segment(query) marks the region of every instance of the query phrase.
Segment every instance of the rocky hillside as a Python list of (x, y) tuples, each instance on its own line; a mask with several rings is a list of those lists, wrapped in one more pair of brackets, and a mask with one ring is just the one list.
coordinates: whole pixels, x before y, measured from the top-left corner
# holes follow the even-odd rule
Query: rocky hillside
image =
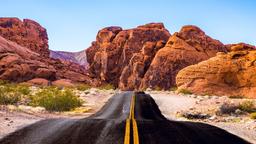
[(256, 73), (255, 75), (256, 67), (256, 47), (249, 45), (241, 43), (236, 45), (229, 45), (231, 51), (227, 54), (219, 52), (215, 57), (191, 66), (186, 67), (179, 72), (176, 79), (177, 81), (177, 86), (181, 89), (187, 89), (194, 93), (200, 94), (221, 95), (230, 95), (240, 97), (247, 97), (256, 98)]
[(55, 59), (59, 59), (63, 61), (67, 61), (79, 64), (80, 65), (88, 67), (86, 66), (88, 66), (88, 62), (87, 62), (85, 50), (77, 52), (70, 52), (60, 51), (56, 51), (50, 50), (50, 57)]
[(222, 43), (207, 36), (202, 30), (195, 26), (184, 26), (180, 31), (175, 33), (171, 36), (167, 29), (166, 30), (162, 23), (150, 23), (133, 29), (125, 30), (119, 27), (111, 27), (105, 28), (99, 31), (95, 42), (93, 42), (91, 47), (86, 50), (89, 65), (90, 63), (90, 72), (91, 76), (98, 78), (102, 80), (113, 84), (124, 90), (152, 88), (157, 89), (169, 89), (173, 86), (175, 86), (175, 78), (179, 70), (185, 67), (208, 59), (216, 55), (217, 52), (226, 52), (227, 48)]
[(48, 40), (46, 30), (37, 23), (31, 20), (26, 19), (22, 21), (16, 18), (0, 18), (0, 75), (0, 79), (2, 79), (17, 82), (22, 82), (30, 80), (36, 78), (43, 78), (49, 80), (68, 79), (75, 82), (83, 82), (91, 84), (94, 82), (87, 74), (85, 70), (85, 67), (78, 64), (72, 62), (49, 58)]

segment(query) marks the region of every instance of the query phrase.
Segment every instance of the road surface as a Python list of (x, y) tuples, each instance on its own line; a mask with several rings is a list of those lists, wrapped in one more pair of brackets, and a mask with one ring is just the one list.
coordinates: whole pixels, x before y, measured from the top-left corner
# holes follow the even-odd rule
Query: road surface
[(246, 144), (249, 143), (236, 136), (216, 127), (205, 124), (189, 122), (173, 121), (166, 119), (161, 113), (157, 105), (150, 95), (148, 95), (142, 92), (123, 92), (112, 97), (103, 107), (100, 111), (87, 118), (77, 120), (71, 119), (50, 119), (41, 121), (17, 131), (7, 136), (0, 140), (0, 144), (140, 144), (215, 144)]

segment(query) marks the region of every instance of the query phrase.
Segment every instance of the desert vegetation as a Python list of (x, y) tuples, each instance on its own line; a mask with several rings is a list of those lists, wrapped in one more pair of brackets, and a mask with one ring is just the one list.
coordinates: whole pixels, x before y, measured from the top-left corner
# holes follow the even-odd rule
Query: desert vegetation
[[(32, 91), (30, 86), (20, 84), (10, 83), (9, 83), (5, 81), (1, 81), (0, 84), (0, 105), (16, 105), (20, 104), (25, 105), (37, 107), (39, 106), (44, 108), (49, 111), (69, 111), (74, 109), (82, 105), (83, 101), (76, 95), (74, 91), (76, 89), (66, 88), (62, 89), (55, 87), (38, 87), (36, 88), (37, 90), (33, 92)], [(78, 87), (77, 89), (82, 89), (84, 90), (85, 88)]]
[(34, 106), (40, 106), (46, 108), (46, 110), (51, 111), (69, 111), (74, 109), (82, 105), (82, 100), (77, 97), (71, 89), (66, 89), (60, 90), (59, 88), (55, 87), (46, 87), (41, 90), (34, 95), (30, 96), (30, 101), (29, 105)]

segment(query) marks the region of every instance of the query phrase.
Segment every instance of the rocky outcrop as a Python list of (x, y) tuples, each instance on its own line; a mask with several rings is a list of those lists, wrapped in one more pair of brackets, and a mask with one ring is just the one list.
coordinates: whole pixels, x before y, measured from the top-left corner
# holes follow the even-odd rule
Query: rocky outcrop
[(123, 30), (119, 27), (110, 27), (102, 29), (98, 34), (96, 42), (93, 42), (91, 47), (87, 51), (87, 58), (90, 65), (90, 69), (91, 75), (104, 81), (109, 82), (117, 86), (123, 90), (143, 89), (147, 88), (160, 89), (168, 89), (175, 85), (175, 78), (179, 70), (185, 67), (208, 59), (216, 55), (217, 52), (227, 52), (227, 46), (223, 45), (220, 41), (213, 39), (208, 36), (199, 28), (195, 26), (184, 26), (180, 31), (175, 33), (171, 36), (161, 23), (151, 23), (128, 30)]
[(0, 18), (0, 36), (4, 37), (6, 39), (14, 42), (20, 45), (21, 46), (25, 47), (36, 53), (40, 54), (40, 56), (45, 57), (49, 57), (48, 40), (46, 29), (44, 28), (36, 22), (28, 19), (24, 19), (23, 21), (17, 18)]
[(217, 52), (225, 52), (227, 51), (224, 45), (220, 41), (213, 39), (208, 36), (199, 28), (195, 26), (184, 26), (180, 31), (173, 34), (169, 39), (167, 43), (164, 48), (160, 49), (156, 54), (154, 58), (141, 83), (140, 88), (143, 89), (148, 87), (158, 89), (165, 89), (165, 90), (169, 89), (173, 86), (175, 86), (175, 78), (178, 72), (183, 68), (188, 66), (208, 59), (211, 57), (215, 56)]
[(22, 82), (30, 80), (36, 78), (43, 78), (48, 80), (65, 79), (69, 79), (75, 82), (84, 82), (90, 84), (96, 84), (96, 82), (88, 76), (83, 66), (70, 62), (40, 57), (39, 53), (32, 52), (31, 50), (21, 46), (13, 42), (7, 40), (0, 36), (0, 79), (8, 80), (15, 82)]
[(68, 61), (50, 58), (49, 56), (48, 41), (46, 30), (37, 23), (31, 20), (25, 19), (22, 21), (17, 18), (0, 18), (0, 79), (8, 80), (15, 82), (22, 82), (34, 79), (38, 82), (37, 78), (41, 78), (46, 79), (51, 81), (61, 79), (68, 79), (74, 82), (81, 82), (96, 85), (98, 84), (98, 82), (90, 78), (87, 74), (85, 67), (75, 63)]
[(85, 50), (77, 52), (70, 52), (60, 51), (56, 51), (50, 50), (50, 57), (55, 59), (59, 59), (63, 61), (66, 61), (74, 63), (87, 67), (88, 65), (88, 63), (86, 59), (86, 55)]
[[(150, 23), (133, 29), (125, 30), (119, 27), (108, 27), (103, 29), (98, 32), (96, 40), (86, 51), (87, 56), (87, 60), (90, 65), (90, 75), (94, 77), (104, 81), (115, 85), (116, 86), (120, 85), (120, 87), (128, 88), (129, 87), (133, 88), (132, 84), (126, 87), (128, 79), (125, 75), (132, 77), (134, 77), (129, 75), (143, 75), (152, 59), (155, 49), (159, 49), (168, 39), (170, 35), (162, 23)], [(141, 61), (142, 66), (134, 64), (134, 61)], [(149, 58), (146, 55), (148, 49), (148, 53), (152, 52)], [(122, 81), (119, 85), (120, 80), (120, 76)], [(145, 54), (144, 56), (140, 56), (141, 54)], [(137, 72), (132, 73), (133, 70)], [(129, 80), (133, 82), (132, 78)]]
[(241, 43), (236, 45), (230, 45), (230, 52), (226, 54), (224, 53), (219, 53), (214, 57), (210, 59), (191, 66), (185, 68), (181, 70), (178, 74), (176, 78), (176, 82), (179, 89), (187, 89), (195, 93), (200, 94), (228, 95), (236, 96), (240, 96), (251, 97), (256, 98), (255, 94), (256, 92), (256, 73), (255, 75), (256, 67), (256, 50), (255, 46), (253, 46)]
[(41, 78), (52, 80), (56, 78), (56, 69), (51, 65), (49, 65), (43, 61), (40, 57), (38, 53), (35, 53), (28, 49), (24, 47), (20, 46), (13, 42), (11, 42), (7, 40), (0, 36), (0, 79), (1, 79), (18, 82), (26, 81), (36, 77)]
[(164, 46), (166, 42), (162, 40), (161, 40), (157, 42), (146, 42), (143, 46), (141, 52), (134, 54), (130, 60), (128, 65), (124, 67), (124, 68), (120, 77), (119, 86), (120, 89), (125, 90), (130, 90), (139, 89), (140, 86), (145, 74), (147, 71), (151, 63), (151, 62), (155, 55), (157, 51), (163, 47), (165, 47)]

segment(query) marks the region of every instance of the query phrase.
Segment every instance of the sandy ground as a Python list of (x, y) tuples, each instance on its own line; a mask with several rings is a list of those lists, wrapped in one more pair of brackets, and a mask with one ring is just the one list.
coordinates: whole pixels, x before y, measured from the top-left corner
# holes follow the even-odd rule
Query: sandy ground
[[(179, 116), (180, 113), (189, 112), (198, 112), (205, 113), (211, 115), (211, 118), (207, 119), (192, 120), (198, 122), (202, 122), (217, 126), (243, 138), (253, 143), (256, 143), (256, 121), (248, 118), (248, 116), (216, 116), (215, 114), (216, 108), (224, 103), (231, 102), (242, 101), (238, 99), (230, 99), (226, 97), (206, 96), (185, 95), (179, 94), (172, 92), (147, 91), (155, 100), (163, 114), (169, 119), (174, 120), (181, 120), (188, 121), (188, 119)], [(93, 89), (92, 90), (80, 93), (79, 92), (80, 97), (87, 102), (83, 106), (90, 108), (87, 112), (81, 114), (59, 113), (51, 113), (47, 112), (35, 113), (29, 113), (22, 111), (10, 110), (4, 106), (0, 107), (0, 138), (18, 129), (43, 119), (65, 117), (73, 118), (77, 118), (86, 117), (94, 113), (100, 109), (106, 102), (113, 95), (119, 91), (108, 90), (110, 91), (104, 91)]]
[[(231, 116), (217, 116), (213, 113), (219, 105), (229, 102), (234, 103), (242, 100), (236, 99), (232, 99), (225, 97), (218, 97), (214, 96), (210, 97), (198, 96), (198, 97), (193, 95), (191, 96), (176, 94), (172, 92), (148, 92), (155, 100), (163, 114), (168, 118), (172, 120), (177, 120), (190, 121), (201, 122), (209, 124), (216, 126), (241, 137), (252, 143), (256, 143), (256, 120), (252, 120), (246, 116), (237, 116), (239, 117)], [(185, 112), (187, 111), (191, 112), (195, 111), (208, 114), (212, 116), (211, 118), (203, 120), (190, 120), (177, 116), (181, 112)]]

